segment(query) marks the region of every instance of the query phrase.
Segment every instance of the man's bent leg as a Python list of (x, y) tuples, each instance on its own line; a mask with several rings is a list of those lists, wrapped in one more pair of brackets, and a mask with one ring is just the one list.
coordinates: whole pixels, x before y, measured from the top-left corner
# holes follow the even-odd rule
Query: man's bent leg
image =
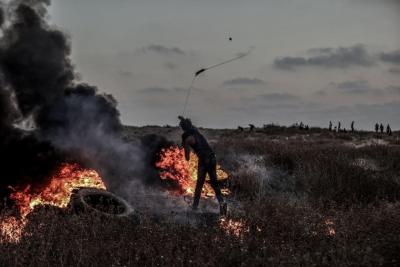
[(210, 179), (211, 185), (215, 191), (216, 197), (220, 205), (220, 215), (221, 215), (225, 216), (227, 213), (227, 204), (224, 200), (222, 196), (222, 194), (220, 188), (218, 184), (216, 170), (216, 159), (214, 155), (213, 157), (210, 161), (207, 172), (208, 172)]
[(216, 161), (215, 156), (210, 162), (207, 172), (208, 172), (210, 178), (210, 182), (212, 187), (215, 192), (216, 196), (217, 199), (220, 204), (224, 202), (220, 188), (218, 184), (216, 170)]
[(206, 176), (206, 172), (207, 172), (205, 164), (201, 162), (199, 162), (198, 169), (198, 174), (195, 191), (194, 195), (193, 208), (193, 209), (197, 209), (199, 204), (200, 196), (201, 196), (202, 188), (204, 184)]

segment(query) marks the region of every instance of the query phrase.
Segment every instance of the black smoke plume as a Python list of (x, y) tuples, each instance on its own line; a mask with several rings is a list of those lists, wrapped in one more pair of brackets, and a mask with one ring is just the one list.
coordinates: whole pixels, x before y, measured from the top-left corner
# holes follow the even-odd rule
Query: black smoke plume
[[(116, 100), (110, 95), (100, 94), (96, 87), (86, 84), (76, 84), (74, 69), (70, 59), (71, 47), (69, 38), (60, 30), (50, 25), (47, 20), (47, 8), (51, 1), (35, 0), (19, 1), (15, 0), (7, 3), (2, 3), (0, 14), (0, 24), (3, 32), (0, 42), (0, 159), (1, 163), (0, 180), (0, 196), (8, 195), (15, 188), (31, 185), (32, 190), (37, 190), (46, 183), (46, 179), (62, 162), (79, 160), (81, 164), (96, 167), (117, 181), (120, 167), (131, 173), (135, 171), (132, 166), (137, 162), (139, 152), (131, 147), (125, 146), (118, 136), (121, 126)], [(31, 129), (21, 129), (20, 124), (27, 121), (36, 126)], [(129, 162), (131, 167), (126, 167), (124, 162)]]
[[(145, 166), (143, 174), (144, 174), (144, 181), (147, 185), (158, 186), (163, 186), (165, 189), (165, 182), (163, 185), (159, 175), (159, 171), (155, 168), (156, 164), (160, 159), (160, 152), (164, 149), (168, 148), (174, 145), (173, 143), (162, 136), (154, 134), (150, 134), (142, 137), (141, 140), (141, 144), (143, 152), (143, 161), (142, 161)], [(177, 185), (173, 185), (174, 188), (179, 188)]]

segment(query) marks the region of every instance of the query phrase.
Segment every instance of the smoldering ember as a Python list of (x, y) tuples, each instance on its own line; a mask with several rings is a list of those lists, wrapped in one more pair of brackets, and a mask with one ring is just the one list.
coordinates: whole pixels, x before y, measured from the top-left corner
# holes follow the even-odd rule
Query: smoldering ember
[[(341, 14), (339, 5), (326, 1), (302, 0), (297, 4), (251, 1), (244, 3), (229, 3), (224, 0), (197, 4), (200, 12), (194, 10), (194, 4), (182, 1), (108, 2), (87, 0), (66, 2), (45, 0), (1, 0), (0, 8), (0, 266), (336, 266), (398, 266), (400, 261), (400, 139), (398, 67), (399, 50), (385, 36), (390, 33), (394, 10), (399, 10), (398, 2), (372, 3), (342, 3), (349, 14)], [(326, 22), (320, 16), (339, 19), (336, 27), (359, 18), (359, 8), (370, 14), (388, 12), (382, 25), (375, 25), (374, 41), (382, 37), (386, 42), (369, 44), (370, 38), (352, 34), (355, 28), (359, 34), (366, 25), (356, 25), (338, 37), (338, 44), (327, 47)], [(289, 37), (274, 36), (268, 46), (273, 60), (263, 59), (264, 33), (254, 36), (256, 29), (271, 33), (286, 32)], [(306, 17), (315, 18), (315, 36), (303, 27), (304, 37), (296, 27), (311, 25)], [(321, 14), (301, 9), (294, 13), (290, 7), (315, 6)], [(297, 26), (285, 20), (289, 15), (299, 19)], [(215, 13), (222, 6), (232, 14)], [(275, 20), (276, 24), (267, 28), (254, 22), (269, 24)], [(326, 84), (313, 92), (307, 90), (317, 85)], [(291, 50), (299, 56), (281, 56)], [(259, 16), (259, 11), (264, 9), (270, 16)], [(250, 21), (238, 24), (239, 17)], [(385, 32), (376, 29), (386, 24)], [(68, 31), (58, 28), (66, 23)]]

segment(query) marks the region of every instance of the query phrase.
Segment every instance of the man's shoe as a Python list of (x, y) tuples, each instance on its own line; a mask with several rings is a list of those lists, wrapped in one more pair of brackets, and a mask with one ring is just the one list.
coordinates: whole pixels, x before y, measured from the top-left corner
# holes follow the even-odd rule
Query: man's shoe
[(228, 203), (224, 202), (220, 204), (220, 215), (222, 216), (226, 216), (227, 214), (227, 204)]

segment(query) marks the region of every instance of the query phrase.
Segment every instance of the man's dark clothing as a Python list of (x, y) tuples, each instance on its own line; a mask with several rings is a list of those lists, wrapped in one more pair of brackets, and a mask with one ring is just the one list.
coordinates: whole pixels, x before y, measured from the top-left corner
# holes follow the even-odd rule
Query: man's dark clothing
[(193, 136), (196, 143), (190, 145), (190, 146), (198, 157), (199, 158), (198, 165), (198, 174), (195, 192), (194, 197), (193, 207), (197, 209), (200, 199), (202, 188), (208, 173), (210, 179), (211, 185), (214, 190), (219, 203), (223, 202), (222, 194), (217, 181), (216, 168), (217, 163), (215, 153), (209, 145), (206, 139), (195, 129), (190, 129), (192, 130), (185, 131), (182, 136), (182, 143), (185, 144), (185, 141), (188, 137)]
[(191, 136), (193, 136), (195, 140), (195, 144), (190, 146), (199, 158), (199, 160), (205, 159), (209, 157), (209, 155), (214, 153), (214, 152), (203, 135), (200, 134), (196, 129), (192, 129), (192, 130), (185, 131), (182, 135), (182, 143), (184, 144), (186, 139)]

